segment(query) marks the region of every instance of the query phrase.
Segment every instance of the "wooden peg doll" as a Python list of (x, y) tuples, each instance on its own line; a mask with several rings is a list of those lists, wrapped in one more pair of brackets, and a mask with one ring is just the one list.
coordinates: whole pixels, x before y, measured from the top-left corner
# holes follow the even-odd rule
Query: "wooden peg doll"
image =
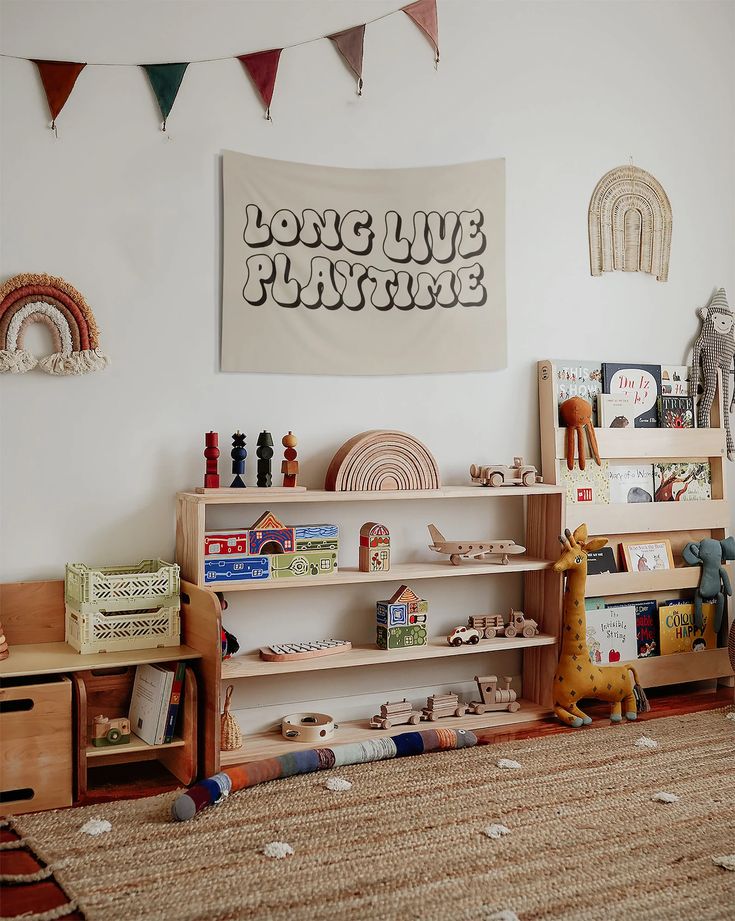
[(283, 475), (283, 487), (295, 487), (297, 484), (297, 480), (299, 469), (299, 463), (297, 460), (297, 452), (295, 449), (299, 439), (290, 431), (282, 439), (282, 444), (285, 448), (284, 453), (284, 459), (281, 466), (281, 471)]

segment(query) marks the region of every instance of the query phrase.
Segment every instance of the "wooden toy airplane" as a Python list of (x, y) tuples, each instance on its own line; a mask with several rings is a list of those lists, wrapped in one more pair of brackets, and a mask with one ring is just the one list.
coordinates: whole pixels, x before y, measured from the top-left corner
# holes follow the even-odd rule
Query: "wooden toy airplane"
[(481, 542), (477, 541), (465, 541), (459, 542), (447, 541), (435, 525), (429, 523), (428, 528), (433, 541), (428, 548), (436, 552), (449, 555), (450, 562), (454, 565), (458, 565), (462, 559), (482, 559), (490, 555), (497, 555), (501, 556), (500, 562), (505, 565), (509, 563), (509, 555), (525, 553), (526, 548), (509, 539), (499, 539)]

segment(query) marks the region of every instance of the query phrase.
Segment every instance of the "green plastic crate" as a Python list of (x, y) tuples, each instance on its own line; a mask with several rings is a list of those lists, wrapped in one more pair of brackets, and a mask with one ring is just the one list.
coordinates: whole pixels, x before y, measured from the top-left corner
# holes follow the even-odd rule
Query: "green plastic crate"
[(179, 606), (180, 581), (179, 566), (159, 559), (144, 560), (137, 564), (94, 568), (82, 563), (70, 563), (66, 564), (65, 600), (70, 607), (81, 613), (91, 613), (95, 611), (126, 611), (165, 607)]

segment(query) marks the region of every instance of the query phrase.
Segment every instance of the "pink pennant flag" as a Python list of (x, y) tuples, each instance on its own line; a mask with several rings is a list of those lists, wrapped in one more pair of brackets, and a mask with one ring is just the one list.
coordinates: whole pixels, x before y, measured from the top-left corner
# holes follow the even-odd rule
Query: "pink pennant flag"
[(362, 78), (365, 25), (363, 24), (327, 36), (333, 43), (348, 66), (357, 78), (358, 95), (362, 95), (363, 82)]
[(274, 49), (237, 56), (251, 78), (266, 107), (266, 118), (271, 121), (270, 107), (275, 84), (279, 61), (282, 49)]
[(438, 21), (436, 4), (436, 0), (418, 0), (402, 8), (402, 11), (408, 15), (416, 24), (426, 36), (434, 48), (435, 52), (435, 62), (438, 66), (439, 58), (438, 31)]

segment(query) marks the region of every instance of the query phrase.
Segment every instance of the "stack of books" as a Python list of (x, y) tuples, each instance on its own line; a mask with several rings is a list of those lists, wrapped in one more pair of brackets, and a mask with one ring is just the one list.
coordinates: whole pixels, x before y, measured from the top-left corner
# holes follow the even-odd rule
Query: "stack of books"
[(184, 661), (174, 663), (137, 665), (129, 713), (132, 732), (149, 745), (160, 745), (173, 741), (177, 718), (180, 707), (186, 666)]

